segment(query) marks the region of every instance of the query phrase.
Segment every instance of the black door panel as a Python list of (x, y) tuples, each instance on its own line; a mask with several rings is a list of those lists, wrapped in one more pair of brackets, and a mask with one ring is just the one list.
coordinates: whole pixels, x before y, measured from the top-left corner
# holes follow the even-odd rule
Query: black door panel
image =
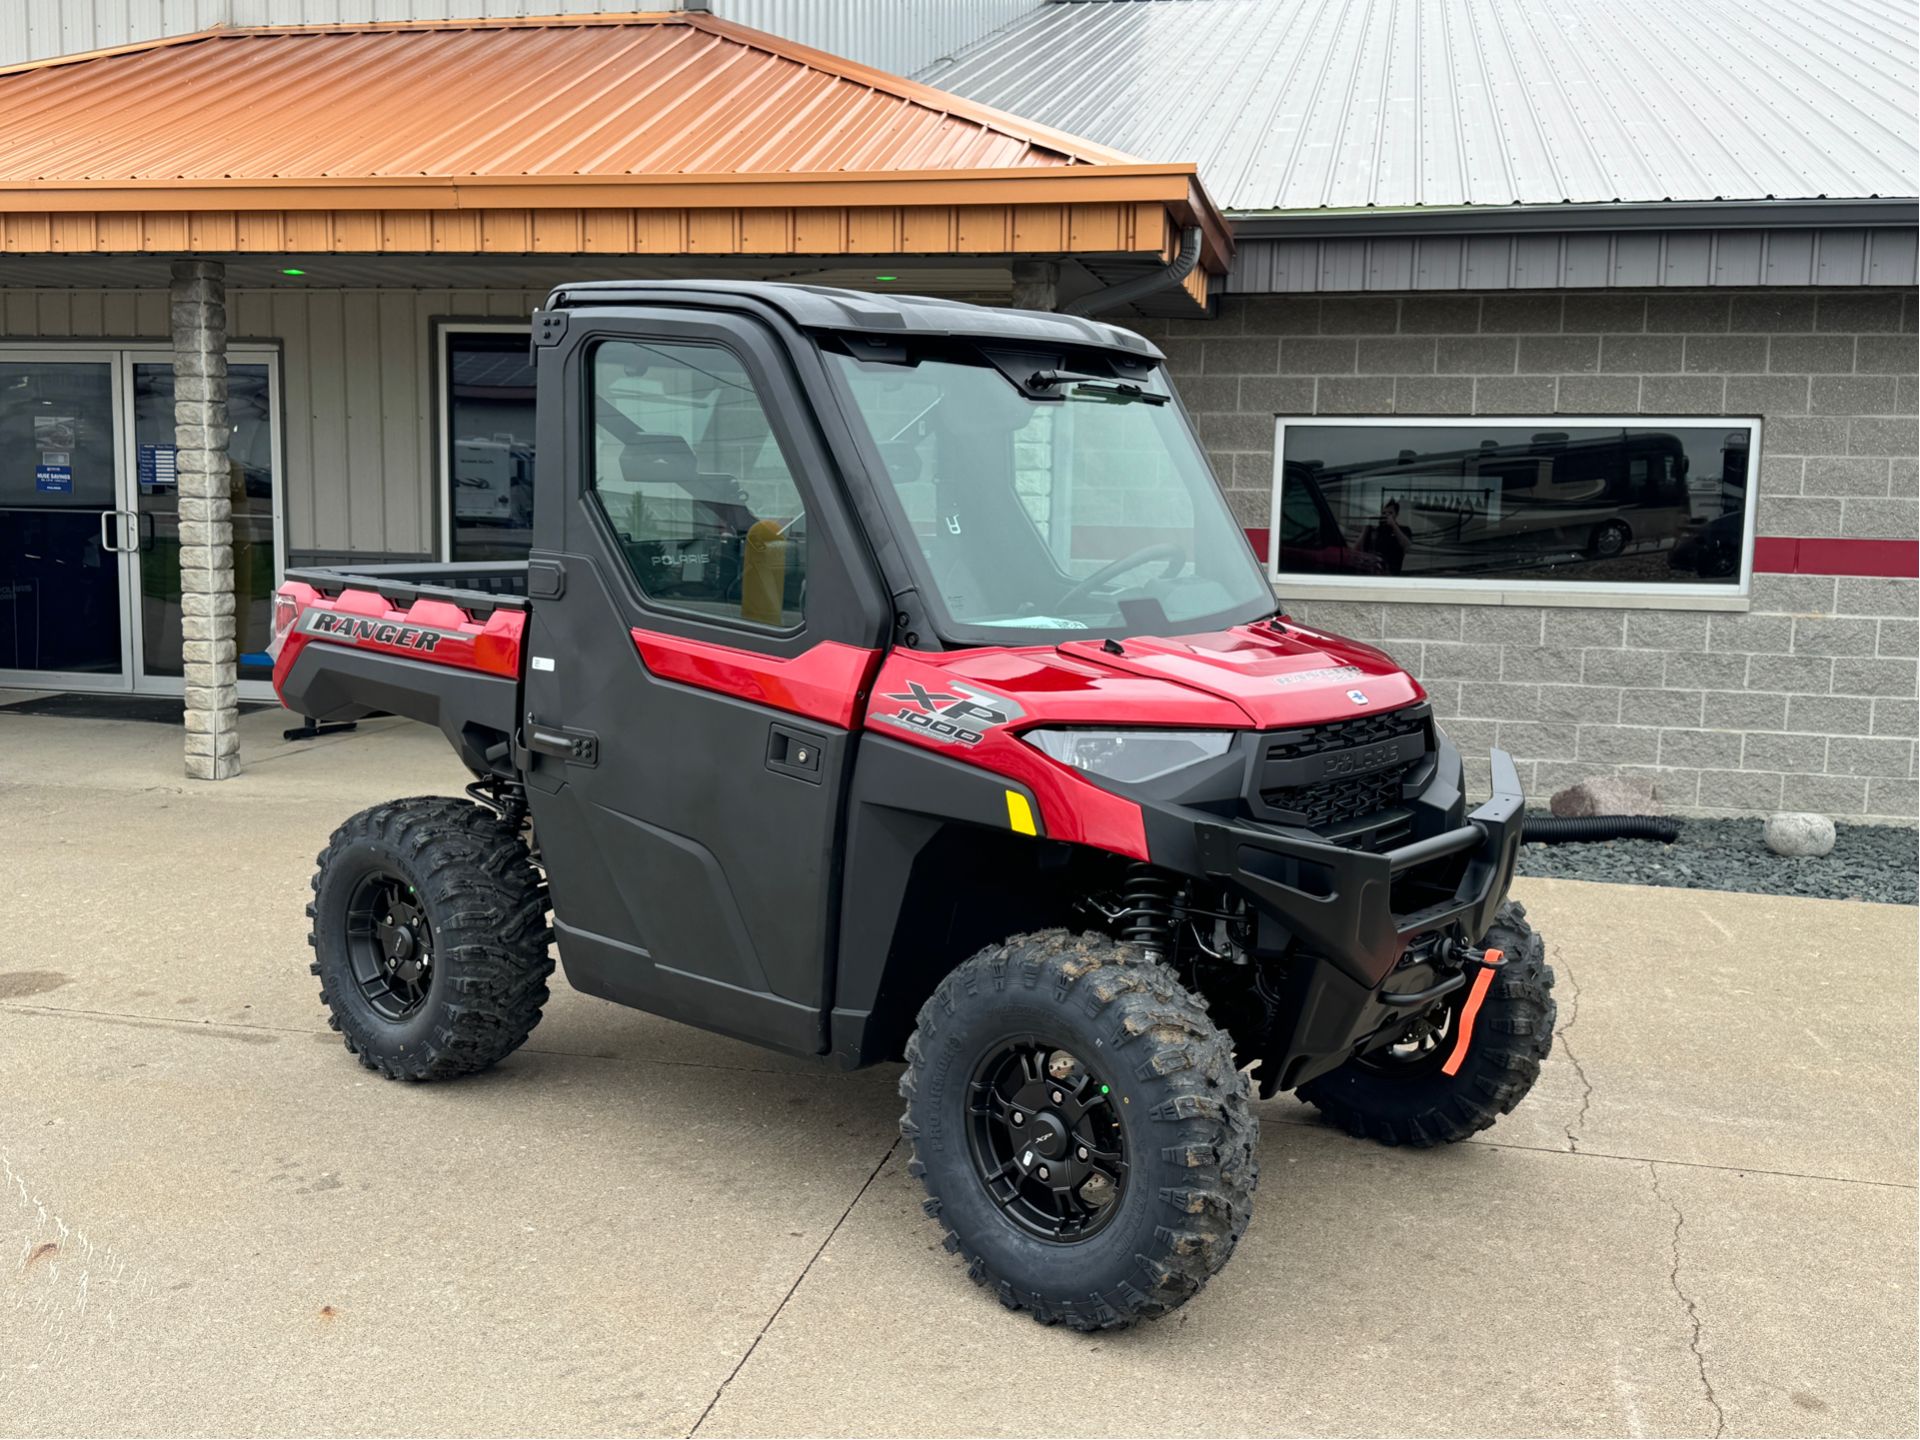
[[(632, 327), (575, 335), (541, 355), (540, 367), (543, 485), (565, 490), (564, 514), (541, 510), (535, 556), (563, 565), (566, 583), (532, 608), (526, 693), (529, 724), (594, 737), (593, 768), (562, 754), (535, 754), (529, 788), (536, 833), (548, 864), (561, 961), (576, 988), (793, 1052), (824, 1053), (838, 893), (837, 856), (854, 733), (649, 672), (632, 638), (634, 629), (729, 647), (743, 658), (791, 658), (826, 640), (872, 648), (892, 613), (847, 523), (835, 469), (811, 426), (777, 338), (750, 320), (636, 319)], [(618, 345), (619, 368), (599, 372), (623, 412), (612, 426), (594, 419), (608, 398), (592, 396), (596, 344)], [(795, 557), (755, 587), (751, 550), (772, 543)]]

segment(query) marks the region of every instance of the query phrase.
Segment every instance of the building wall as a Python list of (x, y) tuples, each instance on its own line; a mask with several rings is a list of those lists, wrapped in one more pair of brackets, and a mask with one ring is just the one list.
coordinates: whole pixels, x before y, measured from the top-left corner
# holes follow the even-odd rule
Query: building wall
[[(689, 8), (680, 0), (403, 0), (0, 0), (0, 65), (159, 38), (220, 25), (353, 23), (369, 21), (582, 14)], [(902, 75), (928, 64), (1047, 1), (1043, 0), (709, 0), (707, 7), (719, 16)]]
[(1565, 233), (1344, 236), (1332, 238), (1242, 238), (1224, 289), (1249, 294), (1513, 289), (1906, 286), (1920, 279), (1920, 230), (1909, 224), (1899, 227), (1742, 229), (1663, 232), (1592, 229)]
[[(431, 556), (437, 543), (438, 490), (434, 481), (437, 411), (433, 385), (432, 328), (435, 319), (525, 321), (545, 293), (515, 290), (233, 290), (229, 300), (230, 340), (275, 342), (280, 348), (286, 470), (282, 484), (289, 548), (294, 560), (324, 560), (350, 553), (397, 557)], [(0, 344), (31, 339), (93, 339), (168, 344), (167, 292), (151, 290), (0, 290)]]
[[(1913, 539), (1917, 536), (1916, 309), (1912, 291), (1515, 293), (1325, 297), (1226, 297), (1213, 321), (1152, 321), (1237, 512), (1250, 528), (1268, 526), (1276, 417), (1347, 414), (1757, 414), (1763, 419), (1758, 526), (1760, 535)], [(1379, 644), (1422, 678), (1463, 751), (1510, 748), (1532, 790), (1543, 795), (1597, 771), (1647, 774), (1672, 807), (1739, 812), (1801, 807), (1844, 816), (1913, 817), (1916, 809), (1916, 581), (1765, 574), (1755, 576), (1751, 614), (1659, 609), (1482, 606), (1312, 601), (1291, 606), (1296, 617)]]

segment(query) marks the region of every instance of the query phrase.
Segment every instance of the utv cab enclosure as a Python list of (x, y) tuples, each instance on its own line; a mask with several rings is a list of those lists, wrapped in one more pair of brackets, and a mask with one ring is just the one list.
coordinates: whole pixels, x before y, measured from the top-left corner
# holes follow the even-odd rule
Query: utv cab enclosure
[(467, 799), (403, 799), (356, 815), (334, 834), (313, 881), (313, 971), (347, 1047), (389, 1078), (428, 1080), (479, 1070), (512, 1052), (537, 1022), (555, 945), (573, 988), (781, 1050), (855, 1066), (905, 1059), (903, 1128), (949, 1246), (1009, 1306), (1088, 1330), (1165, 1313), (1222, 1267), (1248, 1222), (1257, 1166), (1250, 1074), (1265, 1095), (1293, 1088), (1353, 1134), (1421, 1146), (1489, 1126), (1529, 1090), (1551, 1040), (1551, 972), (1509, 889), (1524, 807), (1512, 761), (1493, 752), (1490, 799), (1469, 811), (1460, 756), (1436, 725), (1421, 687), (1379, 650), (1297, 625), (1280, 614), (1151, 343), (1092, 319), (777, 284), (633, 282), (562, 287), (532, 319), (538, 411), (532, 557), (526, 563), (291, 571), (276, 600), (275, 684), (289, 708), (329, 721), (388, 711), (439, 726), (474, 776)]

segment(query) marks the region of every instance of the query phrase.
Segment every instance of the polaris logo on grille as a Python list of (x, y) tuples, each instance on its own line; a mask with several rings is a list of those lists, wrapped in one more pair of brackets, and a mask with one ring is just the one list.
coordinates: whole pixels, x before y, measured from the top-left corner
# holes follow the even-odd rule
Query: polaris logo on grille
[[(1418, 757), (1418, 747), (1405, 744), (1406, 736), (1365, 746), (1329, 753), (1322, 757), (1321, 777), (1324, 781), (1365, 774)], [(1408, 750), (1415, 750), (1411, 757)]]
[(1347, 692), (1347, 696), (1351, 701), (1357, 705), (1363, 705), (1368, 703), (1368, 697), (1364, 692), (1357, 689), (1352, 689)]

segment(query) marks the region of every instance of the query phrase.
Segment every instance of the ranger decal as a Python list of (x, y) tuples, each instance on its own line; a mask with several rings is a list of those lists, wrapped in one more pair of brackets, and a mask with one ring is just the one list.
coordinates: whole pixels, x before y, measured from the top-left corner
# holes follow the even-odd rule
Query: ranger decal
[(423, 626), (310, 608), (304, 615), (301, 628), (307, 634), (355, 644), (370, 642), (431, 653), (445, 639), (460, 638), (456, 633)]

